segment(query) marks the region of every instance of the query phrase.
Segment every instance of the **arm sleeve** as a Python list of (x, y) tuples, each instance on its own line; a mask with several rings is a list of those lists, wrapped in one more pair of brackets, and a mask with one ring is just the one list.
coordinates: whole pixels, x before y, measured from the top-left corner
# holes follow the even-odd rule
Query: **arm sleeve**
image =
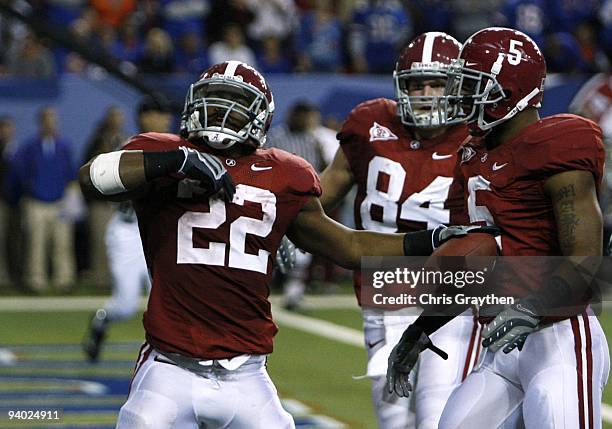
[(313, 196), (317, 198), (321, 196), (322, 191), (319, 177), (312, 166), (306, 161), (296, 156), (295, 158), (299, 160), (293, 168), (291, 173), (294, 179), (290, 181), (291, 192), (298, 197), (306, 196), (307, 197)]
[(571, 126), (563, 124), (550, 136), (531, 143), (526, 146), (526, 152), (520, 157), (525, 168), (532, 174), (541, 176), (545, 179), (566, 171), (588, 171), (592, 173), (598, 187), (602, 182), (605, 154), (601, 129), (593, 122), (581, 118), (570, 122)]

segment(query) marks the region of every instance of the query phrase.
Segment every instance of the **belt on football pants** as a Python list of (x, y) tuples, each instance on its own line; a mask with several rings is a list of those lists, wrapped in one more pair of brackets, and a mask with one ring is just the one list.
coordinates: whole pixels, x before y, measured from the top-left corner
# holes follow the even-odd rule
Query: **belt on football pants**
[(246, 363), (253, 364), (266, 362), (266, 355), (240, 355), (230, 359), (208, 360), (204, 360), (196, 358), (187, 357), (176, 353), (168, 353), (157, 350), (160, 356), (156, 356), (155, 360), (162, 363), (173, 364), (182, 368), (198, 374), (208, 373), (214, 370), (223, 370), (232, 371), (237, 369)]

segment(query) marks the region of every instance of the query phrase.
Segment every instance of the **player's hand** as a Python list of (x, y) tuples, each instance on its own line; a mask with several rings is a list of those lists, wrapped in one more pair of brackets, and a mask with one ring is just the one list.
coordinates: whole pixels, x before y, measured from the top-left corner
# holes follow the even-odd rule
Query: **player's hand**
[(496, 236), (500, 235), (501, 233), (500, 229), (496, 226), (460, 225), (444, 226), (446, 225), (440, 225), (434, 229), (432, 236), (432, 245), (434, 250), (441, 246), (445, 242), (453, 238), (458, 238), (463, 237), (471, 233), (487, 233)]
[(229, 174), (220, 160), (213, 155), (182, 146), (178, 148), (185, 154), (185, 158), (181, 166), (177, 172), (191, 179), (198, 180), (206, 189), (210, 191), (210, 195), (215, 194), (220, 191), (223, 191), (227, 200), (231, 201), (235, 192), (235, 187)]
[(487, 347), (493, 352), (503, 349), (504, 353), (509, 353), (515, 348), (522, 349), (528, 335), (536, 329), (540, 321), (536, 307), (524, 300), (521, 301), (508, 307), (497, 315), (493, 321), (486, 326), (484, 330), (482, 346)]
[(276, 265), (282, 274), (286, 274), (288, 272), (295, 266), (296, 258), (296, 248), (294, 244), (284, 235), (280, 244), (276, 254)]
[(446, 360), (448, 357), (447, 353), (433, 345), (429, 337), (421, 328), (411, 324), (404, 332), (399, 342), (393, 349), (388, 360), (387, 377), (387, 387), (389, 394), (394, 392), (401, 397), (407, 397), (412, 390), (412, 386), (409, 380), (409, 375), (416, 364), (419, 356), (422, 351), (426, 349), (430, 349), (441, 357)]

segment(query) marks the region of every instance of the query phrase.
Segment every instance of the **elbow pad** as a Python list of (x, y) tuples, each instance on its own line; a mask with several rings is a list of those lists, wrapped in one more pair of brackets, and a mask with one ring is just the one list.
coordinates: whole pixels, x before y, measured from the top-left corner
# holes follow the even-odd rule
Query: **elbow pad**
[(119, 172), (120, 158), (125, 151), (115, 151), (98, 155), (93, 161), (90, 166), (90, 178), (93, 185), (102, 195), (113, 195), (121, 193), (127, 190), (121, 180)]

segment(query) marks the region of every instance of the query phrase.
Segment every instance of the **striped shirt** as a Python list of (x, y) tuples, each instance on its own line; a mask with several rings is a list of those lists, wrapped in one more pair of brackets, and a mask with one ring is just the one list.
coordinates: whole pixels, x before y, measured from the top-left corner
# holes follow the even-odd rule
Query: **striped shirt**
[(299, 156), (303, 158), (311, 164), (318, 173), (324, 169), (325, 165), (321, 147), (317, 139), (313, 133), (307, 131), (303, 132), (291, 132), (285, 123), (271, 129), (267, 137), (267, 146), (281, 149)]

